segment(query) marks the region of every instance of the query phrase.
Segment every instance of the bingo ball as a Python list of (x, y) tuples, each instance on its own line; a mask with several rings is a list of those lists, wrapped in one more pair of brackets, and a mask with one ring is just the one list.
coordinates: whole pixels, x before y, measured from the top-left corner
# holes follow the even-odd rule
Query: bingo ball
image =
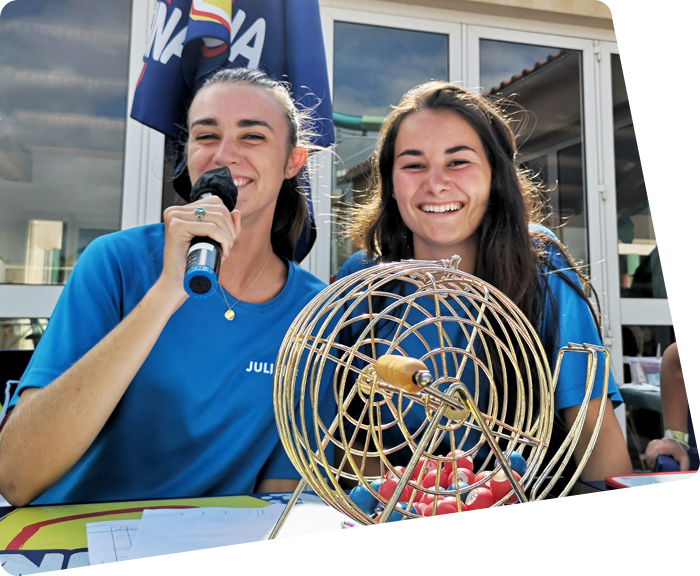
[(443, 472), (444, 475), (447, 471), (447, 476), (448, 482), (452, 484), (462, 482), (466, 483), (470, 485), (474, 484), (475, 480), (475, 476), (471, 470), (462, 468), (458, 468), (454, 473), (449, 469)]
[[(478, 473), (475, 477), (474, 483), (477, 483), (488, 476), (491, 472), (489, 471), (483, 471)], [(486, 481), (488, 482), (485, 482), (484, 486), (489, 486), (490, 481)]]
[(388, 470), (385, 475), (385, 479), (398, 481), (405, 470), (405, 467), (401, 466), (396, 466), (395, 469), (397, 473), (394, 473), (392, 470)]
[[(505, 474), (502, 470), (499, 470), (490, 481), (490, 490), (497, 501), (501, 500), (504, 497), (513, 489)], [(513, 494), (513, 496), (505, 503), (509, 504), (518, 502), (517, 494)], [(522, 479), (517, 472), (513, 471), (513, 474), (518, 482)]]
[(381, 486), (384, 482), (386, 480), (382, 479), (377, 479), (370, 483), (370, 487), (376, 491), (378, 493)]
[(435, 460), (429, 459), (424, 456), (422, 456), (419, 460), (411, 476), (411, 480), (417, 480), (420, 473), (426, 460), (428, 461), (425, 467), (425, 474), (429, 473), (438, 468), (438, 464)]
[[(455, 463), (457, 468), (462, 468), (470, 470), (468, 471), (473, 471), (473, 461), (470, 456), (465, 456), (462, 458), (457, 459)], [(455, 453), (451, 452), (446, 456), (451, 457), (455, 456), (458, 457), (463, 454), (467, 454), (461, 450), (455, 450)], [(446, 465), (447, 469), (452, 467), (452, 463), (447, 463)]]
[(449, 486), (447, 490), (458, 490), (462, 491), (460, 495), (466, 494), (467, 491), (470, 485), (467, 483), (463, 482), (459, 482), (456, 488), (454, 484), (453, 484)]
[(512, 454), (509, 454), (509, 459), (511, 468), (513, 471), (518, 473), (521, 477), (524, 476), (527, 470), (527, 463), (521, 454), (517, 452), (513, 452)]
[(440, 474), (438, 470), (436, 469), (426, 474), (421, 485), (426, 488), (430, 488), (434, 489), (436, 485), (436, 478), (438, 479), (439, 487), (446, 488), (451, 482), (446, 473)]
[[(398, 485), (398, 481), (394, 480), (385, 480), (379, 487), (378, 494), (383, 498), (388, 501), (391, 497), (395, 490)], [(407, 502), (410, 498), (411, 494), (413, 493), (414, 489), (406, 486), (400, 496), (398, 501)]]
[(349, 494), (350, 500), (363, 512), (368, 515), (372, 514), (376, 508), (378, 501), (366, 487), (362, 485), (358, 485), (351, 490)]
[(489, 489), (482, 486), (474, 489), (467, 495), (465, 509), (468, 511), (488, 508), (494, 505), (497, 500)]

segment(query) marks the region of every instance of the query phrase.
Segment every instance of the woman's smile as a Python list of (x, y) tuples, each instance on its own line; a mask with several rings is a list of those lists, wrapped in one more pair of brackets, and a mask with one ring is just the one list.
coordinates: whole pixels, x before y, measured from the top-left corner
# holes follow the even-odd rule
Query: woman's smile
[(465, 205), (461, 202), (452, 202), (445, 204), (440, 204), (424, 203), (419, 205), (419, 209), (424, 212), (432, 214), (451, 214), (460, 211)]

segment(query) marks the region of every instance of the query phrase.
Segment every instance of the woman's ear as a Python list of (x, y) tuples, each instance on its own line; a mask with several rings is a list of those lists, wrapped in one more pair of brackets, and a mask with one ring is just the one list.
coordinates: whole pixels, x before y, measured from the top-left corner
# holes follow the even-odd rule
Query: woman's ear
[(296, 146), (292, 149), (289, 155), (284, 175), (286, 180), (287, 179), (294, 177), (301, 169), (304, 165), (307, 159), (308, 152), (306, 148)]

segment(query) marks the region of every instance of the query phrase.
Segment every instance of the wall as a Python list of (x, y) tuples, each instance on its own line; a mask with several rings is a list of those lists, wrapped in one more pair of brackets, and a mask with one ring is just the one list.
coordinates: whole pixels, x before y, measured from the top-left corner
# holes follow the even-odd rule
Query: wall
[(700, 41), (700, 5), (697, 0), (482, 0), (477, 2), (470, 0), (387, 0), (392, 3), (407, 4), (482, 14), (571, 25), (615, 30), (689, 40)]

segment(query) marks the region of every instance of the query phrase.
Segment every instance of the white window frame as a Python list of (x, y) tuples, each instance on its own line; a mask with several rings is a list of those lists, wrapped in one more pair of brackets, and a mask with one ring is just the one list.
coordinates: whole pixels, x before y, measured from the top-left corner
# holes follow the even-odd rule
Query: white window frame
[[(151, 18), (157, 0), (132, 0), (130, 36), (127, 109), (121, 215), (121, 229), (160, 221), (162, 190), (164, 136), (140, 124), (129, 117), (135, 87), (141, 72), (144, 49), (147, 43)], [(62, 285), (36, 285), (9, 284), (0, 286), (0, 318), (49, 318), (63, 289)]]
[(611, 56), (619, 53), (617, 44), (612, 42), (600, 42), (600, 109), (602, 120), (601, 144), (603, 161), (603, 183), (606, 201), (601, 203), (606, 213), (607, 260), (608, 276), (611, 279), (608, 292), (609, 314), (612, 327), (612, 349), (613, 365), (620, 368), (614, 375), (618, 382), (622, 382), (623, 373), (622, 368), (623, 357), (622, 350), (622, 327), (626, 325), (657, 326), (673, 326), (668, 299), (630, 298), (622, 298), (620, 294), (619, 280), (619, 265), (617, 239), (617, 217), (614, 146), (613, 99)]
[[(610, 297), (611, 280), (616, 281), (617, 275), (610, 275), (609, 242), (605, 241), (609, 234), (609, 213), (604, 201), (605, 193), (603, 167), (606, 161), (599, 138), (602, 132), (602, 126), (599, 61), (597, 55), (600, 49), (598, 40), (554, 35), (480, 26), (465, 25), (467, 56), (467, 86), (473, 89), (479, 88), (480, 76), (479, 40), (484, 39), (577, 50), (582, 52), (582, 136), (585, 154), (585, 175), (584, 186), (587, 206), (586, 223), (588, 243), (589, 271), (591, 281), (600, 299), (602, 321), (603, 343), (611, 353), (611, 368), (616, 382), (622, 382), (622, 355), (616, 353), (615, 345), (620, 340), (614, 336), (622, 330), (617, 318), (614, 301)], [(615, 412), (624, 434), (626, 429), (624, 406), (620, 406)], [(617, 262), (617, 251), (611, 259)], [(612, 159), (606, 159), (614, 163), (614, 149)]]
[[(459, 23), (408, 17), (382, 13), (321, 6), (321, 18), (330, 90), (332, 98), (333, 86), (334, 22), (343, 22), (443, 34), (448, 35), (448, 79), (453, 82), (461, 82), (463, 75), (462, 29)], [(317, 227), (317, 238), (314, 247), (302, 266), (325, 282), (329, 281), (331, 273), (330, 265), (331, 231), (331, 197), (332, 169), (334, 158), (330, 151), (316, 153), (312, 169), (311, 191)]]

